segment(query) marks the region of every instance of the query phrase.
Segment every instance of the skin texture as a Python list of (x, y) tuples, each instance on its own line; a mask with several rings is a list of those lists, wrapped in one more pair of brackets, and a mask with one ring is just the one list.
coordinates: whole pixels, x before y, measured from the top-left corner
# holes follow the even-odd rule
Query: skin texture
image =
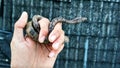
[[(51, 68), (53, 67), (58, 54), (60, 53), (64, 46), (64, 36), (65, 38), (64, 31), (62, 29), (62, 23), (60, 23), (56, 24), (56, 25), (51, 33), (48, 36), (48, 26), (50, 22), (47, 18), (45, 18), (41, 19), (38, 23), (40, 24), (41, 29), (39, 35), (38, 42), (34, 41), (34, 40), (27, 36), (24, 36), (23, 33), (23, 28), (24, 30), (26, 23), (27, 25), (27, 21), (28, 17), (27, 12), (23, 12), (21, 16), (15, 24), (14, 28), (14, 32), (13, 37), (11, 43), (11, 68)], [(46, 44), (42, 44), (44, 41), (47, 36), (48, 38), (48, 40), (52, 43)]]

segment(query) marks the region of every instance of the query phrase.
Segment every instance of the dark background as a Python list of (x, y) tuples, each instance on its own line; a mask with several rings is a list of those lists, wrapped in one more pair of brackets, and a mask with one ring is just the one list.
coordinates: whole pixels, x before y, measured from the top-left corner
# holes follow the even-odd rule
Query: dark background
[(66, 36), (67, 34), (70, 38), (70, 42), (65, 44), (65, 47), (58, 57), (54, 67), (57, 68), (120, 68), (120, 0), (0, 0), (0, 67), (5, 67), (5, 68), (10, 66), (10, 48), (9, 46), (13, 31), (14, 27), (13, 27), (15, 22), (19, 17), (23, 11), (27, 11), (29, 15), (29, 19), (31, 19), (33, 15), (38, 14), (39, 14), (46, 17), (50, 19), (50, 20), (56, 17), (61, 16), (68, 19), (71, 19), (76, 17), (79, 16), (87, 17), (88, 19), (86, 22), (78, 24), (70, 25), (72, 24), (63, 24), (63, 29), (65, 30)]

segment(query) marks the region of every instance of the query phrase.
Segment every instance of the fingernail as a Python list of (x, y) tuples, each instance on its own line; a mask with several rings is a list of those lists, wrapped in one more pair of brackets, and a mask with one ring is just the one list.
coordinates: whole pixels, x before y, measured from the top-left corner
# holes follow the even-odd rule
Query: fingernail
[(21, 16), (25, 15), (26, 14), (28, 13), (25, 11), (21, 13), (23, 14)]
[(51, 42), (53, 42), (56, 38), (56, 36), (54, 35), (52, 36), (51, 37)]
[(19, 19), (22, 19), (23, 16), (28, 14), (27, 13), (27, 12), (24, 11), (24, 13), (23, 11)]
[(58, 49), (59, 45), (59, 43), (54, 43), (52, 47), (55, 49)]
[(51, 58), (55, 55), (52, 51), (50, 54), (49, 54), (50, 59)]
[(39, 38), (39, 42), (42, 43), (44, 42), (45, 38), (45, 36), (43, 36)]

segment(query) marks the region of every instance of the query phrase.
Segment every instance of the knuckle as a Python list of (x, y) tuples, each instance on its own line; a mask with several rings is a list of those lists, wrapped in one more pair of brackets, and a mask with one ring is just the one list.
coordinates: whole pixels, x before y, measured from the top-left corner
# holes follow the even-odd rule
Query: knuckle
[(62, 26), (62, 22), (59, 22), (57, 25), (61, 27)]
[(47, 18), (44, 18), (42, 19), (38, 22), (42, 30), (43, 29), (48, 29), (48, 26), (50, 22), (49, 21)]
[(62, 30), (62, 25), (61, 24), (63, 23), (58, 23), (55, 25), (55, 29)]
[(14, 39), (13, 38), (10, 44), (10, 45), (14, 45), (15, 43)]
[(17, 27), (18, 26), (18, 22), (17, 21), (14, 25), (14, 27)]
[(58, 25), (59, 26), (56, 26), (57, 29), (62, 30), (62, 26)]
[(50, 23), (49, 19), (45, 18), (42, 18), (39, 23), (43, 23), (42, 22), (46, 23)]
[(46, 29), (43, 30), (44, 33), (48, 33), (48, 30)]
[(66, 33), (62, 30), (60, 30), (56, 29), (53, 33), (59, 35), (64, 35)]
[(42, 29), (41, 32), (43, 32), (41, 33), (45, 35), (48, 34), (48, 30), (46, 29)]
[[(20, 26), (20, 21), (16, 21), (14, 25), (15, 29), (16, 28)], [(22, 23), (22, 22), (21, 21), (21, 23)]]
[(60, 34), (61, 33), (60, 30), (57, 29), (53, 32), (56, 34)]
[(62, 30), (59, 32), (61, 33), (59, 34), (64, 36), (65, 34), (66, 33)]

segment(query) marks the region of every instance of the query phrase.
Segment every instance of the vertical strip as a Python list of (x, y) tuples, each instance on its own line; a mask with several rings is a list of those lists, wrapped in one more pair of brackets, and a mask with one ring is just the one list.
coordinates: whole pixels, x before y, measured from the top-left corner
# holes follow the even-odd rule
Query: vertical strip
[(116, 0), (116, 2), (120, 2), (119, 0)]
[[(69, 57), (69, 45), (70, 45), (70, 42), (69, 43), (66, 43), (66, 58), (68, 58)], [(69, 68), (68, 62), (70, 60), (66, 59), (66, 62), (65, 62), (65, 68)], [(62, 7), (64, 7), (63, 9), (67, 9), (66, 5), (68, 5), (68, 3), (66, 5), (64, 5), (64, 3), (62, 2), (63, 4), (62, 4)], [(66, 17), (65, 14), (68, 14), (65, 12), (67, 10), (63, 11), (63, 17)], [(68, 36), (71, 33), (70, 30), (68, 30)], [(70, 8), (70, 11), (68, 13), (71, 13), (71, 8)], [(70, 27), (70, 25), (67, 26)], [(65, 7), (64, 6), (65, 6)]]
[[(64, 11), (63, 12), (63, 17), (69, 18), (72, 16), (68, 15), (72, 13), (72, 7), (71, 3), (68, 3), (62, 2), (63, 4), (62, 3), (63, 10), (66, 10)], [(66, 46), (66, 58), (69, 58), (69, 54), (70, 52), (69, 48), (71, 43), (67, 43)], [(66, 61), (65, 68), (69, 68), (69, 61), (71, 60), (66, 59)], [(71, 33), (71, 30), (69, 30), (73, 28), (69, 25), (65, 26), (71, 28), (67, 31), (68, 33), (68, 37)], [(67, 6), (68, 4), (69, 6), (70, 7)], [(68, 10), (69, 8), (69, 12)], [(69, 17), (67, 17), (67, 16), (68, 16)], [(71, 41), (71, 40), (70, 39), (70, 41)]]
[(93, 17), (92, 19), (93, 15), (92, 17), (93, 13), (92, 15), (93, 5), (93, 1), (91, 0), (90, 3), (90, 13), (89, 17), (90, 15), (89, 20), (92, 21)]
[(112, 12), (113, 6), (114, 6), (112, 2), (110, 4), (111, 9), (110, 7), (109, 16), (109, 23), (112, 23)]
[(77, 64), (78, 62), (78, 55), (79, 51), (78, 53), (79, 48), (79, 44), (78, 44), (80, 39), (78, 38), (81, 36), (77, 36), (77, 39), (76, 44), (77, 42), (76, 47), (77, 49), (75, 51), (75, 62), (76, 60), (75, 68), (78, 68)]
[(102, 0), (100, 7), (101, 19), (100, 23), (101, 22), (102, 22), (103, 13), (102, 15), (103, 11), (103, 2)]
[(66, 56), (65, 64), (65, 68), (69, 68), (68, 63), (69, 51), (68, 47), (69, 49), (68, 45), (69, 47), (69, 43), (66, 43), (66, 52), (65, 56)]
[(71, 0), (68, 0), (68, 2), (71, 2)]
[[(98, 50), (96, 54), (96, 61), (99, 61), (98, 58), (101, 57), (100, 54), (101, 48), (102, 50), (101, 45), (103, 46), (104, 44), (103, 45), (104, 39), (105, 38), (98, 38), (99, 41), (98, 46)], [(93, 68), (97, 68), (95, 67), (99, 65), (97, 64), (95, 64)]]
[(108, 45), (107, 47), (107, 43), (109, 43), (108, 40), (109, 42), (109, 38), (108, 36), (105, 40), (105, 46), (104, 50), (105, 50), (103, 54), (103, 61), (106, 61), (107, 49)]
[(11, 8), (12, 12), (12, 28), (13, 26), (12, 31), (14, 29), (14, 25), (15, 19), (14, 20), (15, 14), (15, 0), (12, 0), (12, 10)]
[(83, 6), (82, 2), (83, 4), (83, 0), (81, 0), (79, 6), (80, 9), (77, 9), (79, 13), (80, 14), (77, 14), (82, 16), (82, 10)]
[[(59, 63), (61, 62), (58, 60), (56, 62), (56, 66), (55, 64), (56, 68), (60, 68)], [(56, 58), (58, 59), (58, 57)]]
[(40, 3), (40, 9), (41, 7), (40, 12), (41, 16), (43, 12), (43, 11), (42, 7), (43, 9), (43, 0), (41, 0)]
[(2, 17), (0, 16), (0, 29), (2, 29), (3, 22), (3, 2), (4, 1), (0, 0), (0, 12), (1, 10), (0, 14), (1, 16), (2, 14)]
[[(97, 44), (95, 44), (96, 46), (95, 46), (95, 49), (94, 49), (95, 51), (94, 51), (93, 68), (95, 68), (95, 65), (96, 65), (97, 55), (99, 49), (98, 49), (98, 45), (97, 44), (98, 44), (98, 41), (100, 38), (95, 38), (96, 40), (95, 42), (97, 42)], [(93, 44), (94, 45), (94, 44)]]
[(87, 36), (85, 43), (85, 48), (84, 59), (83, 68), (87, 68), (87, 58), (88, 48), (89, 38)]
[(30, 18), (32, 18), (33, 14), (33, 0), (31, 0), (30, 7), (31, 5), (30, 13), (31, 11), (30, 15)]
[(24, 5), (24, 0), (22, 0), (22, 4), (23, 6), (21, 8), (22, 13), (23, 12), (25, 7), (23, 7)]
[(118, 41), (119, 43), (118, 38), (116, 38), (115, 41), (114, 49), (112, 62), (112, 68), (115, 68), (115, 63), (117, 51), (118, 46), (117, 48), (118, 44), (119, 45)]
[(53, 9), (53, 1), (50, 1), (50, 8), (49, 17), (50, 21), (52, 19)]
[(60, 2), (60, 6), (59, 4), (60, 8), (59, 6), (60, 10), (60, 15), (63, 15), (63, 6), (62, 8), (63, 2)]
[(4, 4), (3, 8), (4, 6), (3, 12), (4, 10), (3, 14), (4, 12), (3, 17), (3, 21), (2, 30), (5, 30), (5, 23), (8, 23), (4, 20), (6, 20), (6, 10), (7, 12), (6, 7), (6, 3), (5, 5), (6, 2), (4, 0)]
[(110, 29), (112, 28), (111, 24), (107, 24), (107, 28), (106, 26), (107, 30), (107, 35), (108, 37), (112, 35), (111, 34)]

